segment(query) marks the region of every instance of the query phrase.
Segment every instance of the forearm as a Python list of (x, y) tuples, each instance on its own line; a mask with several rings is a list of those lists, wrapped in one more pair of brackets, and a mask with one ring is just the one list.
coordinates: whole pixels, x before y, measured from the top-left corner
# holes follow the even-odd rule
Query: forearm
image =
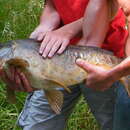
[(81, 35), (82, 31), (82, 25), (83, 21), (82, 23), (83, 19), (84, 18), (80, 18), (80, 19), (73, 22), (69, 24), (62, 26), (64, 27), (59, 28), (61, 31), (66, 32), (70, 39), (74, 38), (76, 35)]
[(124, 60), (118, 65), (112, 69), (108, 72), (109, 77), (111, 77), (111, 79), (114, 79), (112, 80), (116, 81), (120, 79), (125, 76), (130, 75), (130, 57), (128, 57)]
[(85, 12), (83, 23), (83, 39), (85, 44), (88, 45), (97, 46), (101, 46), (101, 42), (102, 44), (104, 40), (108, 29), (109, 18), (108, 15), (108, 9), (107, 0), (91, 0), (88, 5)]
[(128, 14), (127, 12), (127, 16), (125, 12), (128, 28), (128, 35), (126, 43), (125, 50), (126, 57), (129, 56), (130, 56), (130, 11)]
[(126, 57), (130, 56), (130, 21), (128, 21), (128, 34), (129, 32), (127, 39), (125, 49), (125, 53)]
[[(119, 79), (124, 76), (129, 75), (130, 75), (130, 35), (129, 33), (126, 43), (125, 51), (126, 57), (127, 58), (123, 60), (120, 64), (113, 68), (110, 72), (111, 76), (116, 79)], [(128, 32), (130, 32), (130, 23), (128, 20)]]
[(47, 0), (46, 3), (45, 7), (40, 18), (40, 25), (44, 25), (49, 28), (51, 29), (49, 30), (52, 30), (58, 27), (60, 23), (60, 17), (53, 4), (51, 1), (52, 0)]
[(118, 65), (114, 68), (112, 70), (110, 74), (114, 77), (113, 78), (119, 79), (124, 76), (129, 75), (130, 75), (130, 10), (129, 5), (130, 1), (128, 0), (117, 0), (120, 6), (122, 7), (127, 18), (128, 24), (128, 31), (129, 33), (127, 38), (126, 43), (125, 49), (126, 59), (124, 60)]

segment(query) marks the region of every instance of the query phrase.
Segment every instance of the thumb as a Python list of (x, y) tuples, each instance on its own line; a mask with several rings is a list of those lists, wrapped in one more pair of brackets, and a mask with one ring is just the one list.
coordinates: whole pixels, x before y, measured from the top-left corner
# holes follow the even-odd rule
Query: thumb
[(34, 31), (30, 34), (29, 38), (32, 39), (36, 39), (37, 37), (36, 31)]
[(82, 68), (86, 71), (89, 72), (91, 72), (95, 71), (95, 65), (87, 63), (86, 61), (81, 59), (77, 59), (76, 62), (76, 64)]

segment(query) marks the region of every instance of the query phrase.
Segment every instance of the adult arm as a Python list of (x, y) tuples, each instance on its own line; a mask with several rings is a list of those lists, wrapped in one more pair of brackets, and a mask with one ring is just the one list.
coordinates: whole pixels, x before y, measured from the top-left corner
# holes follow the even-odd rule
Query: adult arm
[[(81, 42), (80, 43), (87, 46), (95, 46), (100, 47), (104, 40), (108, 29), (109, 19), (109, 7), (107, 1), (108, 0), (91, 0), (89, 3), (88, 8), (87, 6), (86, 12), (84, 17), (83, 28), (83, 38)], [(104, 90), (110, 87), (115, 80), (115, 78), (112, 78), (111, 74), (115, 71), (111, 72), (95, 65), (92, 65), (82, 60), (77, 60), (77, 64), (88, 72), (88, 77), (87, 75), (86, 84), (87, 86), (98, 90)]]
[(79, 44), (85, 45), (94, 46), (100, 47), (104, 40), (106, 36), (106, 34), (108, 30), (109, 19), (108, 4), (107, 0), (90, 0), (86, 9), (83, 22), (83, 37)]
[[(129, 75), (130, 73), (130, 10), (129, 1), (127, 0), (126, 1), (118, 0), (120, 2), (119, 5), (123, 8), (124, 12), (127, 17), (128, 25), (128, 31), (129, 33), (126, 43), (125, 51), (126, 55), (126, 59), (124, 60), (118, 65), (112, 69), (110, 70), (106, 70), (100, 67), (93, 65), (88, 64), (81, 60), (78, 60), (77, 62), (82, 68), (86, 70), (89, 74), (87, 81), (88, 82), (87, 84), (93, 88), (100, 90), (104, 90), (108, 88), (116, 81), (120, 79), (125, 76)], [(127, 3), (123, 3), (126, 2), (127, 2)]]

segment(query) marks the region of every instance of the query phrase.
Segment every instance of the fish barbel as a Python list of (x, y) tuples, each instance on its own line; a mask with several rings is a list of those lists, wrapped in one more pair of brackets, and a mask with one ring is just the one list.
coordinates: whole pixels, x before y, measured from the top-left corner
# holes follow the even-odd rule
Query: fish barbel
[[(18, 40), (10, 41), (4, 44), (0, 44), (0, 66), (5, 69), (6, 69), (10, 66), (18, 67), (22, 69), (30, 83), (33, 88), (42, 89), (44, 90), (46, 96), (51, 107), (57, 114), (60, 113), (62, 107), (63, 101), (63, 93), (55, 88), (63, 88), (69, 92), (71, 92), (70, 88), (67, 86), (70, 86), (81, 83), (85, 80), (87, 76), (87, 72), (85, 71), (81, 68), (75, 63), (76, 59), (79, 58), (84, 60), (91, 64), (94, 64), (104, 68), (108, 70), (120, 63), (122, 60), (114, 56), (111, 52), (98, 48), (94, 47), (78, 46), (70, 46), (65, 50), (63, 54), (59, 55), (56, 54), (53, 58), (49, 59), (49, 58), (44, 59), (40, 56), (38, 52), (39, 48), (39, 44), (35, 41), (31, 39), (27, 39), (23, 40)], [(13, 100), (13, 96), (14, 92), (8, 91), (7, 90), (9, 98)], [(125, 83), (123, 78), (122, 82)], [(127, 90), (128, 92), (128, 88), (127, 86)]]

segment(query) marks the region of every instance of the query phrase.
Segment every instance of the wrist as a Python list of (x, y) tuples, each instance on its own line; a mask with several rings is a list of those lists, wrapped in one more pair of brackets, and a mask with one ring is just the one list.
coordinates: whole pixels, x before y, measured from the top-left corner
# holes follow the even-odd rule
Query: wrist
[(74, 36), (74, 32), (70, 29), (64, 26), (56, 30), (57, 31), (61, 34), (69, 38), (70, 39), (72, 39)]
[(48, 25), (45, 23), (41, 23), (40, 22), (39, 27), (45, 31), (45, 32), (52, 31), (55, 29), (54, 26)]
[(50, 15), (45, 17), (41, 17), (40, 20), (40, 25), (45, 27), (51, 30), (53, 30), (57, 28), (60, 24), (60, 16), (56, 13), (54, 13)]
[(89, 41), (83, 38), (82, 38), (79, 43), (79, 45), (90, 46), (101, 48), (101, 44), (99, 42)]
[(97, 42), (87, 42), (87, 46), (91, 46), (101, 48), (101, 44)]
[(115, 71), (108, 71), (107, 73), (108, 75), (108, 79), (113, 82), (114, 82), (120, 79), (121, 77), (122, 76), (118, 74), (120, 73), (116, 73)]
[(61, 30), (62, 30), (67, 34), (65, 35), (69, 35), (67, 36), (71, 39), (75, 37), (77, 35), (82, 31), (82, 20), (83, 20), (81, 17), (80, 19), (69, 24), (67, 24), (62, 27), (61, 26)]
[(123, 77), (124, 76), (126, 76), (129, 71), (128, 69), (130, 68), (124, 66), (124, 65), (120, 63), (120, 64), (116, 66), (108, 72), (110, 77), (115, 81), (116, 81)]

